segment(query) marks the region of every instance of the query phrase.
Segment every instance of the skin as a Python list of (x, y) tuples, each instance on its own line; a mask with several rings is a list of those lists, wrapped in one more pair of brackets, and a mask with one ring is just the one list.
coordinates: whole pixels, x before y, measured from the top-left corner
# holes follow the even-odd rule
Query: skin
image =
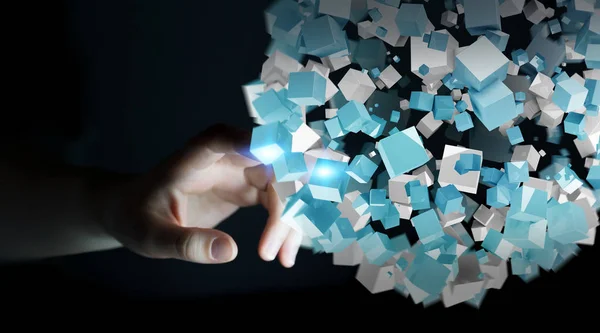
[(19, 261), (112, 249), (124, 246), (145, 257), (161, 259), (171, 258), (204, 264), (228, 263), (236, 258), (238, 250), (235, 240), (229, 235), (214, 228), (240, 208), (261, 205), (268, 210), (269, 216), (258, 246), (258, 253), (263, 260), (271, 261), (278, 257), (284, 267), (293, 267), (303, 236), (279, 220), (283, 207), (271, 185), (272, 171), (250, 157), (248, 150), (250, 134), (220, 124), (210, 128), (193, 139), (181, 150), (146, 174), (133, 176), (126, 176), (99, 170), (48, 164), (20, 151), (14, 152), (0, 164), (0, 258), (4, 261)]

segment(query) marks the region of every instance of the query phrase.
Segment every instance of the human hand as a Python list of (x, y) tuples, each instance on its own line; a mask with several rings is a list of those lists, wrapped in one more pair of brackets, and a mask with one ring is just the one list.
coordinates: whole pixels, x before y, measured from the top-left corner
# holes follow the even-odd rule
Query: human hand
[(239, 249), (231, 236), (213, 228), (240, 208), (261, 204), (268, 210), (269, 216), (258, 247), (259, 254), (263, 260), (272, 261), (278, 256), (282, 266), (293, 267), (303, 235), (280, 221), (283, 206), (271, 184), (272, 170), (248, 157), (250, 134), (222, 125), (210, 128), (189, 142), (186, 147), (149, 173), (130, 183), (124, 188), (118, 188), (119, 197), (104, 224), (108, 232), (126, 247), (143, 256), (154, 258), (173, 258), (200, 263), (223, 263), (232, 261), (237, 255)]

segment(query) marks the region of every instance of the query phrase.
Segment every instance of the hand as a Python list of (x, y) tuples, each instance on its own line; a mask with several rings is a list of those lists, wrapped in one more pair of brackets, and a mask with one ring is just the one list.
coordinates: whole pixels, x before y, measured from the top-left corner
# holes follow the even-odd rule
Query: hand
[(293, 267), (303, 236), (280, 221), (283, 206), (271, 185), (272, 171), (247, 156), (250, 134), (224, 126), (213, 126), (194, 139), (181, 151), (149, 173), (129, 184), (126, 189), (119, 189), (120, 197), (105, 224), (107, 231), (126, 247), (141, 255), (154, 258), (174, 258), (199, 263), (223, 263), (232, 261), (237, 255), (239, 249), (231, 236), (213, 228), (240, 208), (261, 204), (268, 210), (269, 216), (258, 249), (263, 260), (272, 261), (278, 256), (282, 266)]

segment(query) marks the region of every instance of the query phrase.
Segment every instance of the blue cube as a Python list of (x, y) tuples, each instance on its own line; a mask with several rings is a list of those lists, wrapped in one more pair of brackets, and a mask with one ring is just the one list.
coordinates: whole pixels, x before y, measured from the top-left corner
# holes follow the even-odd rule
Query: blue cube
[(393, 178), (423, 165), (430, 159), (423, 145), (422, 140), (414, 126), (389, 136), (379, 141), (378, 145), (378, 149), (390, 178)]
[(496, 208), (500, 208), (508, 206), (510, 203), (510, 198), (511, 194), (508, 188), (500, 185), (487, 189), (486, 194), (486, 203), (490, 206)]
[(326, 249), (326, 252), (333, 253), (337, 253), (342, 251), (351, 245), (357, 238), (356, 233), (353, 228), (349, 220), (346, 218), (339, 217), (331, 227), (327, 233), (328, 239), (331, 245), (329, 249)]
[(278, 182), (282, 182), (293, 181), (297, 180), (308, 172), (303, 153), (285, 153), (273, 162), (272, 166), (273, 166), (274, 173)]
[(596, 190), (600, 189), (600, 165), (595, 165), (597, 166), (591, 166), (587, 175), (586, 179), (591, 186)]
[(426, 65), (424, 64), (420, 66), (418, 72), (423, 76), (425, 76), (429, 74), (429, 67)]
[(553, 19), (549, 21), (548, 20), (548, 24), (550, 32), (553, 35), (562, 32), (561, 24), (560, 23), (558, 20), (559, 19)]
[(523, 249), (543, 249), (544, 247), (546, 236), (547, 220), (542, 220), (535, 222), (527, 222), (518, 220), (511, 218), (507, 218), (504, 229), (504, 238), (510, 243)]
[(460, 158), (455, 164), (454, 169), (459, 175), (463, 175), (471, 171), (480, 171), (482, 163), (481, 156), (476, 154), (460, 154)]
[(510, 199), (511, 206), (506, 216), (515, 220), (527, 222), (536, 222), (540, 220), (546, 219), (548, 206), (547, 201), (547, 192), (528, 186), (523, 186), (512, 192), (511, 201)]
[(423, 244), (427, 244), (434, 241), (439, 238), (443, 237), (444, 233), (438, 217), (434, 210), (430, 209), (412, 218), (413, 223), (417, 233), (420, 240)]
[(571, 134), (577, 136), (583, 135), (585, 127), (585, 115), (573, 112), (569, 112), (567, 116), (564, 121), (564, 129), (565, 133)]
[(371, 189), (369, 193), (369, 199), (370, 197), (369, 204), (372, 206), (385, 206), (387, 198), (387, 191), (384, 189)]
[(499, 30), (488, 30), (485, 32), (485, 36), (503, 53), (506, 49), (507, 45), (510, 35)]
[(472, 119), (470, 114), (466, 112), (462, 112), (455, 116), (454, 119), (456, 128), (459, 132), (463, 132), (473, 128), (474, 126)]
[(348, 46), (346, 33), (342, 29), (338, 23), (330, 16), (326, 15), (311, 20), (307, 20), (302, 27), (302, 35), (307, 54), (322, 58), (327, 57), (334, 54), (347, 53)]
[(393, 110), (392, 111), (390, 118), (390, 122), (394, 123), (398, 123), (399, 120), (401, 115), (399, 111)]
[(317, 159), (317, 160), (308, 183), (309, 188), (312, 194), (315, 199), (337, 202), (342, 202), (349, 180), (350, 176), (346, 173), (347, 163), (338, 161), (323, 159)]
[(552, 239), (562, 244), (567, 244), (582, 240), (587, 238), (588, 227), (584, 210), (572, 202), (566, 202), (562, 204), (556, 204), (548, 208), (547, 218), (548, 224), (548, 236)]
[(463, 100), (461, 100), (457, 102), (455, 107), (458, 111), (462, 113), (462, 112), (466, 111), (468, 106), (466, 102)]
[(272, 163), (285, 153), (291, 151), (292, 141), (292, 134), (279, 122), (274, 122), (255, 127), (253, 128), (250, 147), (250, 152), (263, 164), (268, 165)]
[(443, 33), (434, 31), (430, 33), (430, 37), (428, 43), (428, 48), (429, 48), (444, 52), (447, 48), (448, 43), (449, 39), (449, 35), (447, 33)]
[(488, 130), (491, 131), (518, 116), (516, 105), (512, 91), (501, 81), (496, 81), (480, 91), (472, 91), (470, 94), (471, 100), (473, 104), (475, 114)]
[(573, 78), (569, 78), (569, 79), (561, 81), (556, 84), (554, 93), (552, 96), (552, 101), (565, 112), (571, 112), (583, 107), (587, 98), (588, 90)]
[(588, 94), (586, 98), (585, 105), (587, 106), (592, 105), (596, 106), (600, 106), (600, 85), (598, 80), (590, 79), (586, 79), (584, 85), (587, 90), (588, 88)]
[(352, 100), (347, 103), (343, 106), (337, 111), (337, 116), (339, 119), (344, 130), (349, 132), (358, 133), (363, 127), (367, 123), (372, 120), (371, 116), (364, 105), (356, 101)]
[(346, 171), (353, 179), (362, 184), (367, 183), (371, 178), (377, 169), (378, 166), (365, 155), (356, 155)]
[(502, 30), (501, 23), (499, 5), (499, 0), (463, 0), (465, 22), (465, 26), (468, 32), (472, 35), (481, 35), (490, 30)]
[(316, 72), (312, 71), (306, 72), (294, 72), (290, 73), (289, 78), (288, 99), (299, 105), (305, 106), (314, 105), (319, 106), (325, 104), (325, 96), (327, 80), (322, 76)]
[(512, 145), (516, 145), (520, 143), (524, 142), (524, 139), (521, 131), (519, 126), (515, 126), (517, 127), (512, 127), (507, 129), (506, 132), (510, 142)]
[(428, 190), (426, 186), (419, 185), (411, 187), (410, 197), (413, 210), (421, 210), (430, 209), (431, 207), (430, 203)]
[(446, 215), (450, 213), (459, 212), (462, 207), (463, 196), (457, 189), (454, 185), (451, 184), (444, 187), (440, 187), (436, 192), (435, 203), (442, 213), (442, 214)]
[(302, 207), (294, 216), (294, 220), (301, 229), (303, 233), (312, 238), (322, 237), (331, 227), (340, 216), (341, 213), (335, 204), (328, 201), (316, 200), (309, 200), (307, 204)]
[(339, 117), (335, 116), (335, 117), (329, 119), (324, 122), (324, 124), (331, 139), (342, 137), (348, 133), (342, 126), (341, 121), (340, 123)]
[(292, 112), (289, 108), (287, 108), (275, 90), (271, 89), (261, 95), (252, 102), (252, 104), (259, 116), (264, 122), (268, 123), (277, 122), (281, 122), (287, 120), (291, 116)]
[(433, 111), (434, 101), (434, 95), (427, 93), (423, 92), (413, 91), (410, 97), (409, 108), (420, 111)]
[(529, 169), (527, 161), (515, 161), (511, 162), (505, 162), (505, 173), (507, 177), (509, 183), (513, 183), (525, 182), (529, 180)]
[(515, 100), (520, 102), (524, 102), (526, 100), (526, 96), (525, 92), (516, 92), (515, 95)]
[(529, 57), (526, 51), (522, 49), (516, 49), (518, 50), (514, 50), (511, 54), (512, 59), (515, 64), (519, 66), (522, 66), (529, 62)]
[(454, 106), (454, 102), (451, 96), (441, 95), (436, 95), (434, 98), (434, 108), (433, 112), (434, 116), (434, 119), (439, 120), (451, 120), (454, 114), (455, 107)]
[(416, 36), (421, 37), (425, 32), (427, 22), (429, 21), (424, 7), (422, 4), (418, 4), (402, 3), (397, 13), (395, 20), (401, 35), (406, 36)]
[(452, 272), (446, 266), (431, 257), (424, 252), (418, 252), (412, 263), (406, 272), (406, 278), (416, 287), (430, 295), (437, 295), (441, 294), (447, 283), (448, 278)]

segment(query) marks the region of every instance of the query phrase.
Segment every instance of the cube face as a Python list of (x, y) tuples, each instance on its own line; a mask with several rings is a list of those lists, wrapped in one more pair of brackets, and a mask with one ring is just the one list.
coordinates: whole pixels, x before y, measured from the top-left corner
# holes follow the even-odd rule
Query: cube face
[(562, 244), (569, 244), (587, 238), (588, 227), (583, 209), (572, 202), (566, 202), (566, 203), (554, 205), (548, 208), (548, 236), (552, 239)]
[(562, 110), (566, 112), (574, 111), (584, 106), (588, 91), (585, 87), (580, 84), (575, 80), (571, 78), (561, 81), (556, 84), (554, 93), (552, 96), (552, 101)]
[(423, 92), (419, 92), (413, 91), (411, 94), (409, 108), (420, 111), (433, 111), (434, 101), (434, 95)]
[(367, 122), (371, 120), (371, 116), (363, 104), (359, 103), (356, 101), (350, 101), (337, 111), (337, 115), (344, 130), (355, 133), (359, 132)]
[(451, 120), (454, 114), (455, 109), (454, 105), (454, 101), (453, 101), (451, 96), (436, 95), (434, 99), (434, 108), (433, 112), (434, 116), (434, 119), (439, 120)]
[(305, 206), (294, 216), (294, 220), (297, 222), (304, 234), (312, 238), (317, 238), (323, 236), (335, 222), (341, 213), (332, 202), (318, 200), (313, 200)]
[(453, 184), (447, 186), (439, 188), (436, 193), (435, 202), (438, 207), (444, 215), (455, 212), (459, 212), (462, 207), (463, 196), (456, 188)]
[(584, 128), (585, 130), (585, 115), (572, 112), (567, 115), (564, 121), (564, 129), (565, 133), (571, 134), (576, 136), (585, 135)]
[(512, 145), (516, 145), (523, 142), (524, 140), (522, 133), (519, 126), (508, 128), (506, 132), (509, 139)]
[(528, 163), (525, 161), (517, 161), (513, 162), (505, 162), (505, 173), (508, 179), (508, 183), (513, 183), (525, 182), (529, 180), (529, 172)]
[(428, 47), (442, 52), (446, 50), (448, 45), (449, 38), (448, 34), (441, 33), (439, 32), (433, 31), (430, 36), (428, 44)]
[[(453, 74), (458, 80), (466, 84), (467, 86), (479, 91), (496, 81), (504, 81), (507, 75), (508, 67), (508, 59), (485, 37), (478, 38), (478, 40), (456, 55), (456, 67)], [(482, 63), (482, 58), (484, 61), (485, 66)]]
[(485, 90), (471, 92), (470, 97), (474, 107), (476, 115), (488, 130), (493, 130), (518, 116), (516, 105), (512, 91), (501, 81), (496, 81), (484, 89)]
[(287, 119), (291, 116), (292, 112), (286, 107), (280, 98), (275, 90), (271, 89), (270, 90), (261, 95), (256, 99), (252, 103), (259, 116), (264, 122), (269, 123), (288, 120)]
[(405, 130), (401, 131), (379, 141), (378, 145), (378, 149), (390, 178), (393, 178), (416, 168), (426, 163), (430, 158), (426, 152), (421, 139), (414, 127), (410, 127)]
[(339, 202), (343, 201), (350, 176), (346, 172), (347, 163), (319, 158), (316, 163), (309, 181), (308, 186), (312, 195), (315, 199)]
[(463, 4), (465, 12), (465, 27), (471, 35), (479, 35), (483, 34), (488, 30), (501, 30), (501, 24), (499, 6), (498, 0), (464, 0)]
[(411, 205), (414, 210), (423, 210), (431, 208), (429, 197), (429, 193), (427, 187), (420, 185), (411, 187), (410, 193)]
[(419, 252), (406, 272), (406, 278), (416, 287), (430, 295), (436, 295), (440, 294), (446, 285), (446, 282), (451, 272), (448, 268), (423, 252)]
[(510, 203), (510, 191), (504, 186), (499, 185), (499, 186), (492, 187), (487, 190), (486, 193), (487, 204), (492, 207), (497, 208), (507, 207)]
[(511, 206), (506, 216), (518, 221), (529, 222), (535, 222), (547, 219), (547, 207), (548, 209), (547, 200), (548, 194), (541, 190), (527, 186), (523, 186), (512, 192), (511, 201), (510, 199)]
[(350, 68), (339, 83), (338, 86), (345, 99), (349, 101), (355, 101), (364, 104), (377, 88), (367, 74)]
[(594, 165), (590, 167), (586, 180), (591, 184), (593, 188), (597, 190), (600, 189), (600, 165)]
[(459, 132), (463, 132), (468, 130), (474, 127), (474, 125), (470, 114), (466, 112), (463, 112), (453, 117), (455, 118), (454, 119), (456, 128)]
[(425, 32), (428, 19), (424, 6), (421, 4), (402, 3), (399, 9), (395, 21), (402, 36), (422, 36)]
[(350, 164), (346, 172), (354, 179), (358, 182), (362, 184), (367, 183), (371, 178), (377, 169), (378, 166), (365, 155), (357, 155)]
[(346, 50), (347, 50), (347, 41), (346, 34), (341, 28), (339, 24), (330, 16), (325, 15), (318, 18), (305, 22), (302, 28), (303, 41), (306, 47), (306, 53), (321, 58), (327, 57), (333, 54), (337, 54)]
[(264, 164), (268, 165), (272, 163), (286, 152), (290, 152), (292, 143), (292, 135), (280, 122), (275, 122), (255, 127), (253, 130), (250, 148), (251, 153)]
[(325, 104), (325, 96), (327, 79), (314, 71), (309, 72), (296, 72), (290, 73), (288, 95), (288, 99), (299, 105), (308, 106), (319, 106)]
[(413, 223), (420, 240), (423, 244), (427, 244), (432, 242), (439, 238), (443, 237), (444, 233), (438, 217), (434, 210), (428, 210), (412, 218)]
[(273, 168), (276, 178), (277, 182), (285, 182), (298, 180), (301, 177), (308, 172), (303, 153), (286, 153), (281, 156), (273, 162)]

